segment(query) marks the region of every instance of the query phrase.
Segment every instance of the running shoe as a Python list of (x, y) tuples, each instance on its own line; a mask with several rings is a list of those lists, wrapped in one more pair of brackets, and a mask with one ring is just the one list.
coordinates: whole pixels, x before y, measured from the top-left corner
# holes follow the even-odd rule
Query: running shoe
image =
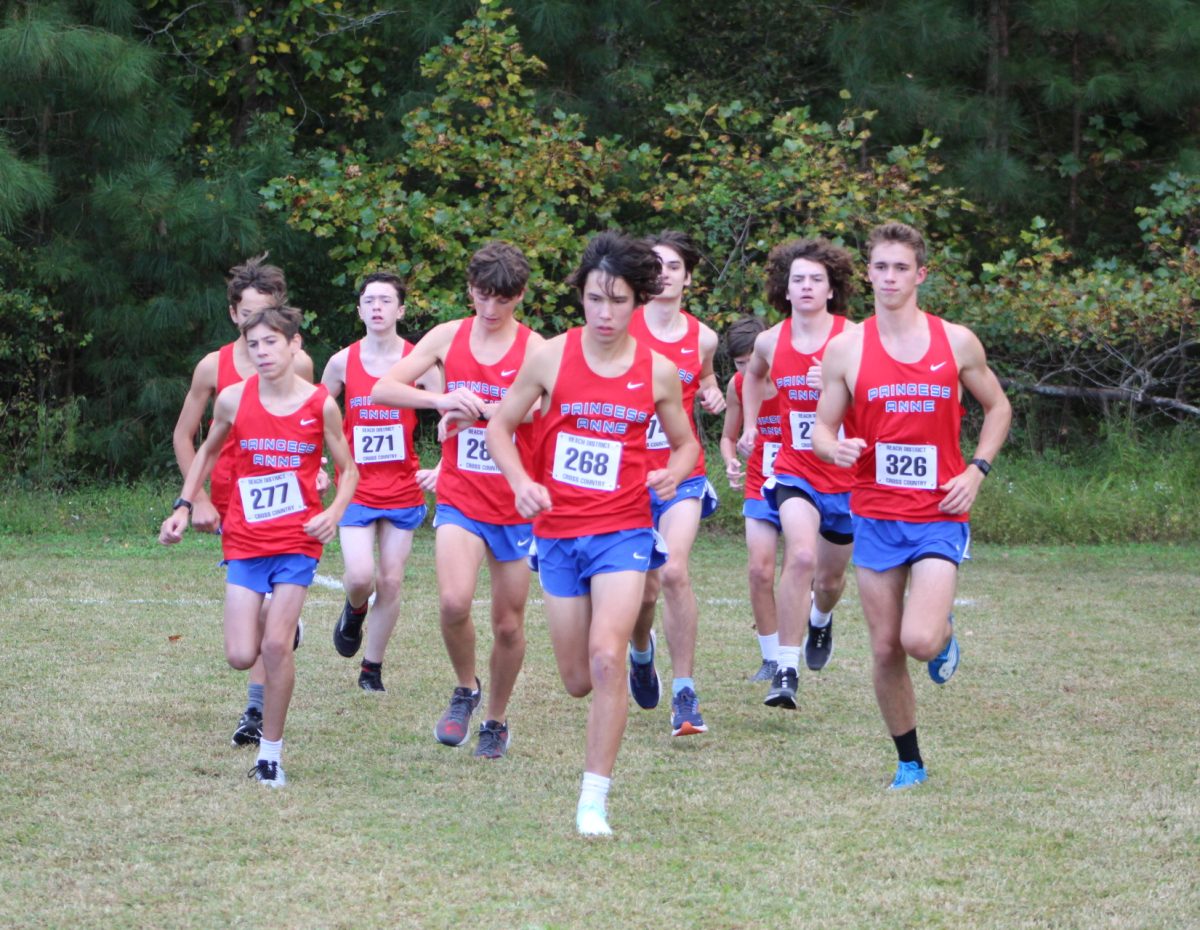
[[(652, 709), (658, 706), (661, 696), (661, 684), (654, 662), (656, 651), (656, 636), (652, 630), (650, 637), (651, 660), (647, 663), (636, 663), (630, 653), (629, 660), (628, 689), (636, 703), (643, 709)], [(629, 651), (632, 653), (632, 643)]]
[(261, 712), (255, 708), (247, 708), (240, 718), (239, 723), (232, 736), (231, 745), (235, 747), (250, 745), (258, 745), (261, 739), (261, 734), (263, 718)]
[(894, 778), (888, 790), (900, 790), (916, 786), (926, 781), (927, 777), (926, 771), (922, 765), (915, 761), (899, 762)]
[(748, 679), (750, 682), (771, 682), (775, 675), (779, 664), (776, 661), (764, 659), (759, 667)]
[(764, 705), (771, 707), (780, 707), (793, 710), (797, 709), (798, 671), (791, 668), (779, 667), (773, 677), (771, 687), (763, 701)]
[(937, 684), (946, 684), (954, 674), (959, 664), (960, 654), (959, 647), (953, 629), (953, 616), (950, 616), (951, 635), (950, 639), (942, 651), (932, 660), (928, 664), (928, 673), (931, 679)]
[(283, 767), (277, 762), (259, 759), (254, 767), (249, 771), (248, 776), (265, 785), (275, 788), (282, 788), (287, 784)]
[(506, 754), (511, 738), (507, 724), (494, 720), (489, 720), (480, 725), (477, 747), (474, 753), (475, 757), (490, 759), (502, 759)]
[(383, 684), (381, 674), (381, 668), (369, 668), (364, 664), (360, 669), (360, 674), (358, 680), (358, 685), (363, 691), (383, 693), (387, 691)]
[(829, 623), (823, 627), (815, 627), (809, 622), (807, 635), (803, 645), (803, 649), (807, 666), (810, 670), (819, 671), (825, 667), (832, 655), (833, 651), (832, 616)]
[(333, 630), (333, 643), (337, 652), (344, 657), (351, 658), (356, 654), (361, 646), (362, 638), (362, 627), (367, 614), (366, 608), (360, 613), (355, 612), (347, 599), (340, 616)]
[(435, 738), (444, 745), (459, 746), (466, 742), (470, 735), (469, 721), (471, 716), (480, 703), (482, 695), (480, 680), (476, 678), (476, 690), (465, 687), (455, 687), (448, 707), (436, 725), (434, 731)]
[(577, 809), (576, 821), (577, 831), (584, 836), (612, 836), (612, 830), (608, 824), (605, 810), (602, 806), (594, 804), (585, 805), (581, 802)]
[(685, 687), (672, 700), (672, 721), (673, 736), (701, 734), (708, 731), (699, 710), (697, 696), (693, 690)]

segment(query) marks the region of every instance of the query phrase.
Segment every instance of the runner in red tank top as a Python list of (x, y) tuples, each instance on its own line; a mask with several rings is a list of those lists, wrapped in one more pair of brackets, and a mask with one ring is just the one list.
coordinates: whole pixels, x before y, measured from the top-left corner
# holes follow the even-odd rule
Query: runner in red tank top
[[(272, 788), (287, 785), (281, 762), (283, 731), (295, 680), (294, 643), (302, 606), (324, 544), (333, 539), (338, 521), (352, 497), (358, 473), (343, 436), (338, 408), (323, 386), (314, 387), (296, 374), (294, 364), (300, 349), (300, 312), (291, 307), (270, 307), (255, 313), (243, 324), (243, 335), (258, 374), (223, 391), (216, 400), (212, 429), (196, 455), (170, 517), (163, 523), (159, 541), (168, 544), (180, 542), (193, 508), (191, 497), (201, 489), (227, 438), (234, 439), (234, 492), (224, 522), (223, 547), (228, 564), (224, 616), (226, 658), (233, 667), (245, 670), (261, 659), (267, 673), (258, 759), (250, 775)], [(343, 474), (338, 493), (328, 509), (322, 510), (316, 484), (323, 444)]]
[[(693, 678), (699, 611), (690, 580), (690, 557), (701, 519), (715, 511), (718, 497), (706, 477), (701, 459), (673, 498), (664, 502), (651, 495), (655, 527), (665, 539), (669, 555), (664, 568), (647, 576), (640, 614), (631, 645), (630, 688), (638, 704), (646, 710), (657, 706), (658, 699), (649, 691), (639, 688), (637, 679), (650, 680), (654, 673), (652, 633), (659, 591), (663, 596), (663, 625), (675, 675), (672, 684), (672, 733), (676, 736), (706, 733)], [(632, 317), (629, 333), (676, 363), (683, 390), (683, 408), (694, 425), (694, 398), (699, 397), (702, 408), (715, 415), (723, 411), (725, 402), (711, 365), (719, 341), (714, 331), (682, 310), (683, 295), (701, 255), (686, 233), (667, 231), (646, 239), (662, 263), (662, 290)], [(666, 457), (660, 449), (655, 464), (660, 468)], [(655, 434), (648, 442), (652, 447), (661, 441)]]
[(726, 333), (726, 348), (737, 370), (727, 389), (725, 417), (720, 446), (731, 488), (744, 488), (743, 511), (748, 558), (748, 575), (750, 600), (761, 656), (760, 664), (750, 676), (752, 682), (771, 682), (777, 670), (779, 638), (775, 593), (777, 554), (781, 528), (778, 511), (763, 497), (762, 486), (765, 478), (774, 475), (774, 463), (781, 445), (782, 431), (777, 395), (772, 392), (759, 408), (755, 446), (748, 457), (744, 476), (736, 445), (743, 431), (744, 372), (752, 356), (755, 338), (766, 329), (765, 324), (758, 316), (748, 316), (734, 324)]
[[(196, 443), (207, 407), (223, 389), (248, 377), (255, 372), (242, 334), (235, 341), (205, 355), (196, 366), (173, 433), (173, 447), (181, 476), (186, 476), (196, 453)], [(284, 274), (278, 267), (263, 263), (263, 255), (231, 269), (227, 287), (228, 312), (235, 326), (239, 327), (255, 311), (286, 302), (287, 295)], [(209, 481), (211, 493), (206, 494), (202, 487), (193, 503), (192, 525), (197, 531), (218, 533), (232, 487), (229, 463), (223, 453), (213, 468)], [(265, 673), (259, 661), (249, 671), (247, 704), (230, 742), (235, 746), (257, 744), (261, 727)], [(294, 363), (297, 374), (308, 382), (313, 380), (313, 362), (302, 349)]]
[(779, 662), (764, 704), (796, 710), (801, 651), (810, 670), (823, 669), (833, 653), (832, 613), (844, 589), (853, 538), (849, 507), (850, 476), (813, 456), (810, 433), (821, 388), (822, 357), (830, 340), (841, 332), (857, 328), (843, 316), (854, 288), (853, 264), (848, 252), (822, 239), (790, 240), (775, 247), (768, 257), (767, 298), (777, 310), (790, 315), (756, 339), (754, 353), (747, 368), (745, 390), (746, 424), (738, 449), (750, 449), (757, 438), (751, 415), (756, 415), (768, 384), (778, 392), (782, 428), (782, 447), (775, 463), (775, 475), (764, 487), (764, 496), (778, 508), (785, 544), (779, 588)]
[[(404, 314), (405, 282), (397, 275), (380, 271), (365, 277), (359, 287), (358, 313), (366, 328), (366, 337), (332, 356), (323, 373), (322, 382), (336, 399), (345, 390), (344, 432), (360, 473), (355, 495), (338, 527), (344, 563), (345, 604), (332, 633), (337, 653), (352, 659), (362, 644), (364, 623), (366, 627), (366, 646), (357, 682), (364, 691), (383, 692), (382, 669), (384, 653), (399, 617), (403, 580), (415, 530), (427, 516), (423, 486), (431, 489), (436, 476), (432, 470), (421, 470), (414, 444), (415, 410), (371, 405), (371, 392), (376, 382), (413, 349), (397, 332), (397, 324)], [(442, 377), (435, 365), (416, 383), (424, 389), (439, 390)], [(371, 594), (374, 598), (367, 623)]]
[[(569, 694), (580, 698), (594, 692), (588, 718), (584, 776), (576, 816), (576, 829), (583, 835), (611, 835), (605, 801), (628, 713), (624, 660), (647, 570), (654, 566), (656, 548), (647, 488), (668, 500), (693, 468), (699, 450), (682, 408), (677, 366), (632, 338), (627, 328), (635, 306), (659, 290), (659, 261), (647, 244), (616, 233), (604, 233), (590, 241), (570, 282), (581, 293), (586, 325), (554, 338), (530, 356), (488, 428), (488, 444), (495, 461), (509, 483), (519, 512), (535, 520), (537, 564), (559, 673)], [(529, 408), (541, 403), (541, 471), (532, 475), (511, 441)], [(645, 446), (651, 418), (657, 415), (671, 451), (664, 467), (654, 467)]]
[[(457, 680), (449, 706), (434, 728), (435, 738), (446, 745), (460, 745), (470, 739), (470, 719), (481, 700), (471, 608), (481, 566), (486, 558), (491, 579), (493, 643), (489, 666), (491, 685), (476, 755), (487, 759), (504, 756), (509, 738), (506, 711), (525, 652), (524, 613), (529, 584), (528, 549), (533, 537), (530, 523), (513, 508), (507, 485), (487, 454), (485, 422), (506, 394), (524, 360), (545, 341), (514, 317), (524, 295), (530, 267), (520, 251), (508, 243), (494, 242), (477, 251), (468, 267), (468, 290), (476, 315), (436, 326), (373, 388), (372, 402), (385, 406), (435, 409), (443, 414), (440, 430), (443, 442), (435, 523), (441, 630)], [(426, 391), (411, 384), (437, 363), (444, 367), (446, 391)], [(530, 455), (532, 443), (521, 443), (522, 450)]]
[[(969, 510), (1007, 434), (1012, 410), (976, 336), (966, 327), (942, 321), (919, 310), (916, 290), (926, 276), (924, 239), (916, 229), (896, 222), (873, 229), (869, 241), (869, 276), (874, 289), (875, 314), (867, 324), (832, 341), (826, 352), (813, 446), (820, 458), (854, 471), (855, 567), (858, 589), (871, 640), (876, 698), (900, 759), (891, 787), (900, 790), (927, 780), (916, 734), (915, 694), (906, 662), (909, 656), (926, 663), (933, 682), (943, 685), (954, 673), (960, 657), (952, 616), (958, 565), (967, 552)], [(984, 416), (973, 459), (964, 467), (960, 443), (961, 395), (964, 388), (982, 405)], [(839, 439), (838, 427), (853, 409), (858, 436)]]

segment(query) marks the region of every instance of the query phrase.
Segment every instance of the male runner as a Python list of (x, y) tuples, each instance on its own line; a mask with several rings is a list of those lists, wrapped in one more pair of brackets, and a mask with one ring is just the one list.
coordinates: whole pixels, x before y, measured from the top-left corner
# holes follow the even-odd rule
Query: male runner
[[(670, 499), (659, 498), (651, 488), (654, 525), (666, 542), (669, 555), (663, 569), (648, 573), (641, 608), (630, 646), (629, 688), (637, 704), (646, 710), (658, 706), (661, 685), (654, 665), (655, 643), (653, 632), (655, 605), (661, 588), (663, 596), (663, 625), (672, 662), (672, 735), (679, 736), (704, 733), (708, 730), (700, 711), (693, 675), (699, 611), (689, 574), (690, 554), (701, 520), (716, 511), (717, 496), (706, 476), (703, 450), (692, 472)], [(694, 408), (697, 395), (703, 408), (714, 415), (723, 411), (725, 402), (711, 365), (719, 340), (713, 330), (682, 309), (683, 294), (701, 255), (688, 236), (678, 231), (668, 231), (646, 238), (662, 263), (662, 290), (634, 312), (628, 331), (636, 339), (675, 362), (682, 388), (682, 402), (693, 432), (697, 436)], [(653, 420), (648, 438), (651, 469), (665, 468), (670, 454), (667, 439), (658, 432), (658, 420)]]
[[(240, 332), (237, 339), (208, 354), (197, 364), (173, 433), (173, 448), (181, 474), (185, 478), (196, 454), (196, 442), (208, 404), (225, 388), (252, 375), (255, 371), (243, 336)], [(256, 311), (285, 302), (287, 297), (286, 281), (282, 269), (264, 263), (265, 253), (230, 269), (227, 285), (228, 312), (234, 325), (239, 327)], [(214, 467), (210, 480), (210, 494), (200, 489), (193, 503), (192, 525), (196, 530), (211, 533), (220, 532), (222, 518), (231, 495), (230, 462), (223, 454)], [(256, 662), (249, 670), (247, 705), (232, 736), (231, 743), (235, 747), (258, 743), (262, 725), (265, 673), (261, 662)], [(301, 349), (294, 362), (296, 373), (310, 383), (313, 379), (312, 359)], [(302, 636), (302, 624), (297, 627), (297, 647)]]
[(757, 419), (756, 441), (743, 472), (736, 447), (743, 430), (743, 395), (744, 373), (752, 356), (755, 340), (767, 327), (757, 316), (746, 316), (732, 325), (726, 335), (726, 347), (737, 371), (727, 387), (725, 415), (720, 447), (730, 488), (744, 488), (743, 510), (748, 556), (748, 573), (750, 600), (761, 656), (761, 664), (749, 678), (756, 682), (771, 682), (777, 670), (779, 641), (775, 591), (778, 543), (781, 529), (778, 511), (763, 497), (763, 482), (774, 475), (774, 461), (781, 447), (782, 430), (776, 395), (772, 385), (769, 397), (761, 403)]
[[(491, 580), (493, 644), (489, 667), (491, 679), (486, 713), (475, 755), (493, 760), (505, 756), (510, 738), (506, 712), (525, 652), (524, 613), (531, 573), (526, 558), (532, 535), (529, 520), (517, 511), (507, 484), (487, 452), (485, 424), (507, 392), (527, 355), (545, 341), (513, 315), (525, 294), (530, 268), (522, 253), (509, 243), (491, 242), (474, 254), (467, 268), (468, 290), (476, 315), (436, 326), (372, 389), (373, 404), (440, 410), (447, 430), (437, 488), (435, 558), (439, 590), (441, 630), (457, 680), (449, 705), (434, 728), (435, 739), (447, 745), (460, 746), (470, 738), (469, 722), (483, 695), (477, 672), (471, 606), (481, 566), (486, 558)], [(444, 367), (445, 393), (424, 390), (411, 385), (436, 363)], [(531, 426), (519, 430), (518, 443), (526, 454), (532, 455)]]
[[(659, 289), (658, 259), (646, 244), (615, 233), (603, 233), (591, 240), (569, 282), (579, 291), (587, 322), (551, 340), (531, 355), (487, 428), (493, 458), (510, 483), (520, 513), (534, 519), (535, 559), (545, 596), (551, 638), (562, 682), (572, 697), (594, 693), (588, 716), (584, 777), (576, 814), (576, 830), (587, 836), (611, 834), (605, 806), (613, 768), (628, 717), (624, 654), (638, 613), (646, 571), (662, 560), (656, 548), (647, 487), (665, 501), (690, 472), (700, 450), (684, 415), (676, 366), (631, 337), (627, 328), (635, 307)], [(530, 406), (542, 402), (540, 470), (532, 478), (512, 441)], [(667, 468), (650, 468), (646, 446), (649, 425), (655, 414), (670, 449)]]
[[(249, 775), (272, 788), (287, 785), (281, 761), (283, 730), (295, 680), (294, 641), (303, 603), (325, 543), (335, 536), (337, 523), (353, 495), (358, 473), (343, 436), (339, 410), (325, 388), (303, 380), (294, 369), (300, 351), (300, 312), (291, 307), (271, 307), (252, 313), (241, 328), (257, 374), (222, 391), (217, 397), (211, 430), (192, 461), (182, 489), (159, 533), (163, 545), (181, 541), (197, 496), (219, 457), (228, 457), (233, 494), (223, 515), (222, 547), (227, 566), (224, 620), (226, 658), (231, 666), (245, 670), (261, 660), (266, 674), (264, 714), (257, 762)], [(316, 484), (324, 444), (343, 476), (331, 507), (323, 510)]]
[(787, 318), (758, 337), (745, 379), (745, 428), (738, 448), (746, 453), (756, 444), (756, 419), (769, 386), (777, 392), (783, 432), (781, 449), (774, 463), (775, 475), (764, 484), (764, 495), (778, 510), (784, 538), (784, 554), (779, 587), (779, 663), (764, 704), (796, 710), (800, 652), (804, 652), (807, 666), (815, 671), (825, 667), (833, 651), (832, 612), (843, 591), (853, 535), (849, 509), (850, 474), (819, 460), (812, 452), (811, 433), (821, 386), (821, 360), (829, 340), (854, 325), (844, 315), (853, 286), (853, 267), (849, 253), (821, 239), (800, 239), (777, 245), (768, 256), (767, 297)]
[[(959, 564), (969, 548), (969, 510), (1008, 432), (1012, 410), (978, 340), (970, 330), (919, 310), (916, 291), (927, 275), (925, 243), (919, 231), (899, 222), (874, 228), (868, 240), (869, 277), (874, 290), (874, 317), (831, 342), (824, 357), (823, 385), (814, 432), (814, 451), (825, 461), (853, 470), (854, 557), (857, 585), (871, 640), (875, 694), (885, 723), (896, 746), (899, 762), (890, 788), (902, 789), (924, 782), (927, 776), (917, 741), (915, 696), (906, 658), (927, 662), (932, 681), (943, 685), (954, 673), (960, 659), (951, 616)], [(971, 462), (964, 464), (960, 441), (963, 389), (980, 402), (985, 416)], [(853, 410), (857, 435), (839, 438), (838, 425)]]
[[(347, 600), (332, 633), (335, 649), (344, 657), (353, 658), (361, 647), (365, 622), (367, 643), (359, 673), (358, 685), (368, 692), (384, 692), (382, 669), (384, 653), (399, 616), (402, 585), (415, 529), (424, 521), (427, 512), (422, 481), (429, 482), (430, 470), (421, 471), (413, 440), (416, 412), (372, 405), (370, 395), (376, 381), (413, 349), (396, 328), (404, 314), (405, 284), (399, 276), (385, 271), (366, 275), (359, 288), (358, 311), (366, 329), (365, 337), (335, 354), (325, 367), (321, 381), (335, 399), (346, 389), (344, 431), (358, 467), (359, 479), (354, 496), (338, 527), (345, 568), (343, 583)], [(434, 367), (425, 373), (417, 384), (436, 391), (441, 387), (441, 373)], [(367, 624), (369, 600), (373, 592), (375, 597)]]

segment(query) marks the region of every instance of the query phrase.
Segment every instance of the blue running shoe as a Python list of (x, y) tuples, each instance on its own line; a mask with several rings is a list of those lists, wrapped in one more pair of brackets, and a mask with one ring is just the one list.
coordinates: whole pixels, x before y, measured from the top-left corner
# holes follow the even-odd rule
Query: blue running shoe
[(927, 781), (927, 773), (923, 766), (916, 762), (899, 762), (893, 781), (888, 790), (900, 790), (916, 786)]
[(960, 650), (953, 629), (953, 615), (950, 616), (951, 635), (950, 640), (941, 652), (932, 660), (928, 664), (928, 673), (933, 682), (940, 685), (948, 682), (955, 672), (958, 666), (960, 657)]
[(698, 699), (693, 689), (684, 687), (672, 700), (672, 722), (673, 736), (693, 735), (707, 733), (707, 728), (699, 711), (698, 704)]
[[(652, 709), (658, 706), (661, 696), (661, 683), (655, 666), (656, 638), (653, 630), (650, 635), (650, 647), (652, 655), (650, 662), (646, 663), (635, 662), (630, 654), (629, 661), (628, 686), (631, 695), (641, 709)], [(630, 649), (632, 653), (632, 643)]]

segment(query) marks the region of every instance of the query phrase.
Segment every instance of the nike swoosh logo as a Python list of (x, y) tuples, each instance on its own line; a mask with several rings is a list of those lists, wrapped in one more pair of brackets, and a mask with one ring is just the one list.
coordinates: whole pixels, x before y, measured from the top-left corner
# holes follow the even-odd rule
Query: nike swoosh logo
[(503, 370), (501, 373), (501, 377), (509, 377), (516, 373), (518, 369), (512, 369), (510, 370)]
[(636, 560), (646, 560), (648, 556), (636, 553), (635, 553), (631, 556)]
[(301, 426), (305, 426), (310, 425), (317, 422), (316, 418), (309, 419), (301, 419), (300, 424)]
[(936, 372), (947, 363), (944, 361), (937, 364), (930, 364), (930, 370)]
[(696, 350), (692, 349), (683, 348), (680, 350), (681, 354), (692, 354)]
[(522, 547), (526, 546), (530, 541), (529, 537), (524, 539), (520, 539), (517, 543), (518, 547)]
[(627, 389), (636, 389), (643, 386), (645, 382), (627, 382)]

